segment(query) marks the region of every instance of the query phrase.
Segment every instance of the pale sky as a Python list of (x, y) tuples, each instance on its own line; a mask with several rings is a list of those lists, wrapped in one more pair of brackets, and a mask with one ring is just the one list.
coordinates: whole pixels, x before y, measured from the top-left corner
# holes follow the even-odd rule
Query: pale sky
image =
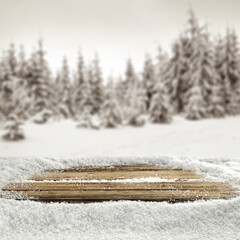
[(117, 75), (124, 72), (126, 59), (130, 56), (133, 60), (136, 70), (141, 70), (145, 53), (149, 52), (156, 55), (156, 49), (159, 44), (165, 49), (169, 50), (173, 41), (178, 35), (185, 25), (188, 17), (187, 13), (190, 5), (191, 4), (196, 14), (201, 21), (208, 21), (212, 32), (217, 33), (224, 30), (227, 25), (235, 27), (238, 33), (240, 28), (240, 0), (0, 0), (0, 49), (8, 47), (9, 43), (13, 42), (17, 45), (23, 44), (28, 53), (33, 49), (39, 36), (43, 37), (45, 49), (47, 50), (47, 58), (51, 66), (54, 70), (60, 67), (63, 55), (67, 55), (71, 69), (75, 68), (78, 49), (80, 46), (87, 62), (94, 56), (94, 52), (98, 51), (105, 77), (112, 73), (117, 76)]

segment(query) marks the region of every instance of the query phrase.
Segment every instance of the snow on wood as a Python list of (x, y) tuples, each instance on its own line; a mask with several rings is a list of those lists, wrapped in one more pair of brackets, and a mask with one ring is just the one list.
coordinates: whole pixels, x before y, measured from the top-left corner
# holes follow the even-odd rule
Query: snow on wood
[[(11, 191), (17, 193), (17, 199), (31, 199), (39, 201), (78, 202), (92, 202), (99, 201), (122, 200), (162, 201), (174, 202), (185, 201), (190, 201), (200, 199), (227, 199), (236, 195), (233, 189), (226, 184), (219, 182), (209, 182), (201, 180), (201, 176), (191, 172), (178, 169), (168, 169), (163, 167), (151, 165), (125, 165), (127, 166), (90, 167), (64, 169), (57, 171), (48, 171), (33, 177), (34, 182), (19, 183), (11, 184), (3, 188), (4, 191)], [(152, 182), (121, 182), (112, 182), (111, 180), (122, 179), (131, 179), (137, 177), (142, 179), (150, 177), (156, 177), (164, 179), (175, 179), (177, 182), (160, 182), (156, 183)], [(107, 182), (71, 182), (73, 181), (54, 182), (58, 180), (110, 180)], [(190, 181), (184, 182), (187, 178)], [(43, 182), (47, 180), (53, 182)], [(194, 180), (199, 179), (199, 181)]]

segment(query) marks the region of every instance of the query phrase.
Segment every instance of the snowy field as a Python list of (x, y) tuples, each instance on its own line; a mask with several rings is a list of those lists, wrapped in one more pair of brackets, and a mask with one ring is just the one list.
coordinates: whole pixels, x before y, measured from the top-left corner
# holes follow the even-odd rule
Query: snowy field
[[(68, 157), (77, 156), (170, 156), (184, 156), (223, 157), (240, 158), (240, 116), (235, 117), (228, 117), (224, 119), (210, 119), (198, 121), (189, 121), (176, 116), (171, 124), (147, 124), (146, 126), (138, 128), (130, 127), (121, 127), (117, 129), (110, 129), (92, 130), (76, 128), (77, 123), (72, 121), (53, 122), (43, 125), (39, 125), (32, 123), (27, 123), (24, 127), (24, 131), (26, 135), (26, 140), (18, 142), (6, 142), (0, 139), (0, 157), (11, 156), (11, 157), (18, 156), (54, 156)], [(0, 125), (0, 136), (3, 132)]]
[[(180, 168), (204, 175), (207, 179), (226, 182), (240, 190), (240, 117), (231, 117), (224, 119), (216, 119), (193, 122), (176, 117), (171, 125), (148, 125), (142, 128), (122, 127), (118, 129), (87, 130), (75, 128), (76, 123), (69, 121), (65, 121), (40, 125), (28, 123), (24, 128), (27, 137), (25, 141), (14, 143), (8, 143), (0, 140), (0, 188), (8, 183), (22, 180), (26, 181), (28, 177), (45, 169), (58, 168), (86, 165), (106, 165), (137, 163), (159, 164), (171, 168)], [(232, 239), (240, 240), (240, 197), (229, 200), (198, 201), (190, 203), (184, 203), (170, 204), (166, 203), (127, 201), (85, 204), (50, 203), (50, 204), (27, 201), (17, 201), (8, 198), (1, 192), (3, 198), (0, 199), (0, 239), (6, 240), (11, 239), (42, 239), (165, 239)], [(123, 157), (119, 156), (143, 156), (141, 157)], [(107, 158), (98, 156), (117, 156)], [(167, 155), (172, 157), (158, 157)]]

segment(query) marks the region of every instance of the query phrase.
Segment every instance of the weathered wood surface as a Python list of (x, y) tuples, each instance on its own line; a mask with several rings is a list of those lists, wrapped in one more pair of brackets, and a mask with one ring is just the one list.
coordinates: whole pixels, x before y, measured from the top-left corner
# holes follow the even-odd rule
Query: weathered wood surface
[[(36, 200), (49, 202), (53, 201), (80, 202), (90, 202), (116, 200), (132, 200), (155, 201), (167, 201), (171, 202), (186, 201), (190, 201), (200, 199), (227, 199), (236, 195), (235, 191), (229, 185), (219, 182), (212, 182), (204, 181), (201, 176), (197, 175), (192, 172), (165, 168), (157, 166), (147, 165), (131, 165), (127, 166), (103, 167), (89, 167), (47, 171), (40, 175), (32, 177), (32, 182), (9, 184), (3, 190), (16, 193), (17, 198), (28, 198)], [(154, 177), (162, 178), (164, 182), (112, 182), (111, 180), (138, 178), (147, 178)], [(96, 182), (68, 181), (71, 180), (110, 180), (107, 182), (102, 181)], [(175, 179), (175, 181), (167, 181), (163, 179)]]
[(177, 169), (168, 169), (163, 167), (152, 165), (124, 165), (122, 166), (96, 167), (91, 167), (75, 168), (59, 170), (48, 171), (39, 175), (33, 176), (32, 180), (37, 181), (50, 180), (54, 181), (63, 180), (99, 180), (103, 179), (108, 180), (127, 179), (138, 178), (142, 178), (157, 177), (167, 179), (197, 179), (202, 177), (191, 172)]
[(142, 178), (157, 177), (165, 179), (195, 179), (200, 178), (200, 177), (190, 172), (185, 171), (173, 170), (168, 171), (164, 170), (165, 171), (115, 171), (117, 172), (112, 171), (108, 172), (109, 171), (91, 172), (57, 172), (45, 173), (41, 175), (32, 177), (34, 178), (31, 179), (36, 181), (51, 180), (55, 181), (59, 180), (99, 180), (103, 179), (107, 180), (128, 179), (138, 178)]
[(61, 169), (54, 169), (46, 170), (45, 172), (86, 172), (105, 171), (103, 172), (110, 171), (147, 171), (170, 170), (162, 166), (157, 165), (143, 164), (135, 164), (133, 165), (122, 165), (104, 166), (86, 166), (76, 167)]

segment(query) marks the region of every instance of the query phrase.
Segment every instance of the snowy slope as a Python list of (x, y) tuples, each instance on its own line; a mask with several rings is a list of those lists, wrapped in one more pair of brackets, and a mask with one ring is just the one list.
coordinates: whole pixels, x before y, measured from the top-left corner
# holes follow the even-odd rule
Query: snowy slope
[[(240, 116), (235, 117), (230, 117), (223, 119), (210, 119), (198, 121), (187, 121), (180, 117), (175, 117), (172, 124), (155, 124), (157, 125), (149, 124), (141, 128), (127, 127), (121, 127), (117, 129), (108, 129), (94, 130), (80, 129), (76, 128), (76, 122), (70, 121), (52, 122), (45, 125), (38, 125), (31, 123), (27, 123), (24, 127), (26, 135), (26, 140), (21, 142), (9, 143), (0, 139), (0, 156), (67, 156), (111, 156), (145, 156), (162, 155), (180, 156), (225, 157), (240, 158)], [(0, 126), (0, 136), (3, 131)]]
[[(26, 201), (17, 201), (10, 199), (0, 199), (0, 238), (3, 239), (239, 239), (240, 233), (240, 197), (230, 200), (225, 200), (199, 201), (192, 203), (179, 203), (175, 204), (148, 202), (132, 202), (128, 201), (88, 204), (79, 204), (53, 203), (49, 204)], [(205, 175), (207, 179), (211, 179), (228, 182), (240, 190), (240, 161), (231, 159), (210, 159), (157, 157), (155, 158), (73, 158), (69, 159), (59, 158), (0, 158), (0, 168), (1, 174), (0, 178), (1, 186), (9, 182), (18, 181), (27, 177), (44, 169), (66, 167), (84, 165), (105, 165), (139, 163), (159, 164), (172, 168), (181, 168)]]

